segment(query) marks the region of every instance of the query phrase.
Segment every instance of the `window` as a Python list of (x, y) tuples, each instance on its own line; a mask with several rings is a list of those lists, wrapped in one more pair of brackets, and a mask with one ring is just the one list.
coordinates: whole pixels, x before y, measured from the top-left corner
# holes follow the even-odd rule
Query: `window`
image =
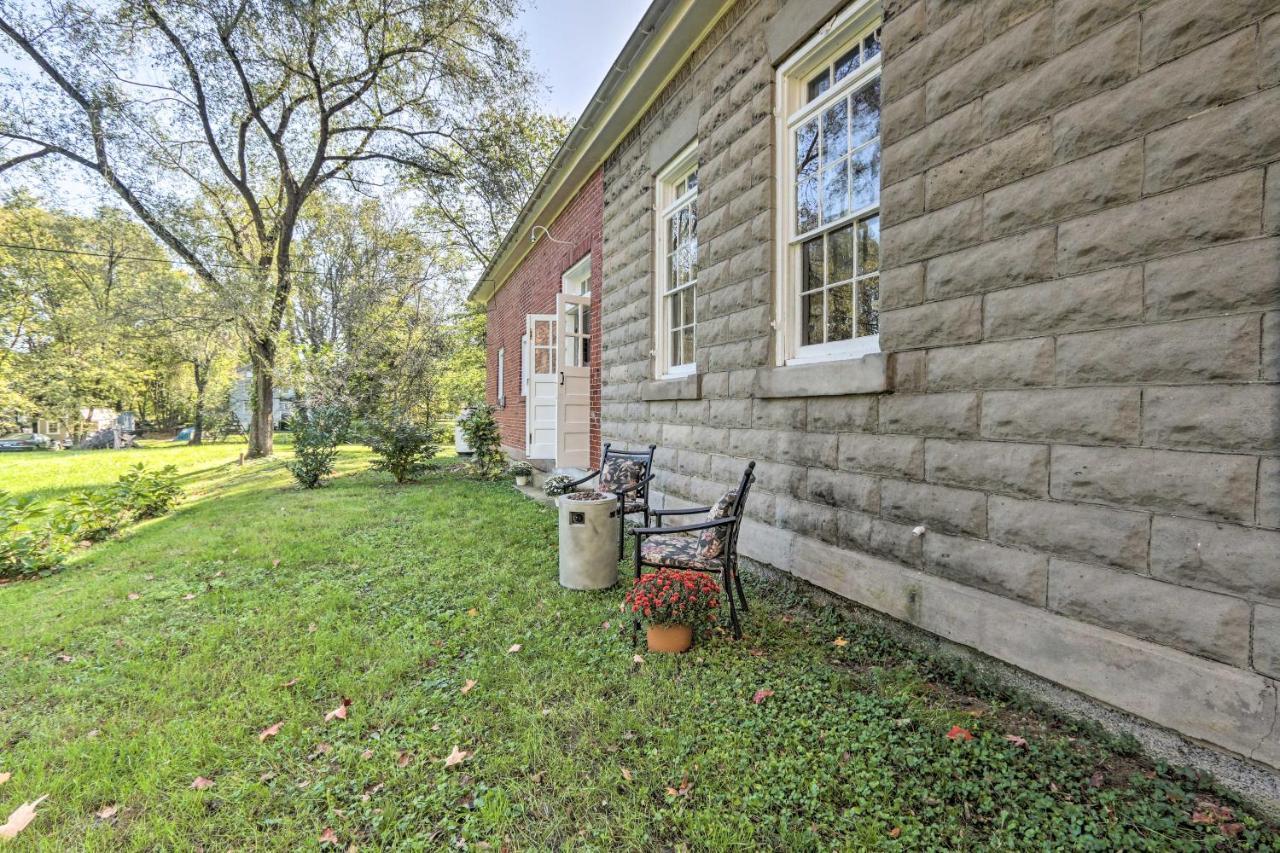
[(520, 382), (520, 395), (525, 398), (528, 393), (529, 359), (529, 337), (527, 333), (522, 336), (521, 343)]
[(698, 179), (696, 142), (672, 161), (656, 178), (656, 204), (655, 349), (656, 374), (660, 378), (674, 378), (696, 372), (695, 356), (697, 319), (696, 302), (698, 271), (697, 213)]
[(497, 355), (497, 402), (499, 407), (505, 406), (505, 348), (499, 348)]
[(783, 363), (800, 363), (858, 356), (879, 351), (880, 35), (879, 6), (862, 0), (835, 18), (778, 70), (779, 124), (779, 295), (778, 350)]

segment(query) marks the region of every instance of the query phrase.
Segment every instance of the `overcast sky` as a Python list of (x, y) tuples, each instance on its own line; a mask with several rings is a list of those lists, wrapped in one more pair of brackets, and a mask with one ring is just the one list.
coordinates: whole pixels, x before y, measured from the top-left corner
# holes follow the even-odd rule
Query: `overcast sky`
[(523, 31), (533, 64), (541, 73), (550, 90), (545, 102), (549, 111), (577, 119), (649, 5), (649, 0), (526, 0), (529, 6), (516, 24)]

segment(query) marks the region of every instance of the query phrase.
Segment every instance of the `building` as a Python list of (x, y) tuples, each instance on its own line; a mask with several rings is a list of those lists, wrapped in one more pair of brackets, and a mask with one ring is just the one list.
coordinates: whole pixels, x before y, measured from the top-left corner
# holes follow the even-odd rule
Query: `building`
[[(248, 429), (252, 415), (252, 394), (253, 388), (252, 367), (244, 366), (237, 369), (235, 379), (231, 387), (229, 397), (229, 407), (242, 429)], [(290, 389), (276, 385), (273, 389), (273, 405), (272, 414), (274, 425), (278, 428), (291, 417), (297, 406), (296, 394)]]
[(512, 451), (529, 450), (532, 419), (513, 398), (524, 382), (504, 363), (533, 316), (547, 316), (568, 251), (539, 273), (526, 240), (535, 225), (577, 242), (561, 218), (598, 170), (602, 184), (602, 247), (592, 250), (592, 370), (600, 372), (599, 437), (627, 445), (659, 444), (656, 486), (667, 503), (710, 503), (734, 482), (747, 458), (760, 463), (741, 543), (746, 556), (1193, 739), (1274, 769), (1280, 765), (1280, 12), (1274, 4), (1118, 3), (1107, 0), (852, 0), (655, 0), (476, 292), (490, 307), (490, 400), (506, 397)]

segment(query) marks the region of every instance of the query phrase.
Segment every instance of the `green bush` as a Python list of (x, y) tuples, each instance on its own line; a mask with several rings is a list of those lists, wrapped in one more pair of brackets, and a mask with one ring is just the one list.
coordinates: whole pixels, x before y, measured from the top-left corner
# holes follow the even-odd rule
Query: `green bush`
[(300, 409), (294, 416), (291, 424), (293, 439), (294, 459), (287, 463), (288, 468), (302, 487), (310, 489), (319, 487), (332, 472), (337, 454), (337, 447), (346, 435), (350, 417), (344, 408), (334, 405), (322, 405), (306, 409)]
[(182, 491), (177, 482), (178, 475), (176, 466), (170, 465), (156, 471), (146, 469), (140, 462), (120, 477), (115, 485), (111, 487), (110, 493), (119, 511), (124, 517), (120, 527), (132, 520), (142, 520), (161, 516), (170, 511), (182, 495)]
[(62, 565), (72, 545), (72, 540), (58, 519), (36, 506), (32, 498), (14, 498), (6, 492), (0, 491), (0, 578), (10, 579), (49, 574)]
[(74, 492), (62, 499), (62, 505), (57, 510), (61, 521), (70, 536), (76, 540), (96, 542), (106, 539), (127, 524), (130, 520), (112, 490)]
[(474, 406), (459, 422), (468, 443), (472, 449), (471, 469), (477, 474), (483, 477), (499, 477), (505, 468), (506, 460), (501, 448), (501, 441), (493, 407), (486, 404), (479, 404)]
[(415, 479), (427, 470), (429, 461), (435, 456), (445, 439), (444, 430), (439, 424), (403, 418), (388, 418), (369, 421), (366, 428), (366, 441), (377, 458), (371, 468), (391, 473), (398, 484)]

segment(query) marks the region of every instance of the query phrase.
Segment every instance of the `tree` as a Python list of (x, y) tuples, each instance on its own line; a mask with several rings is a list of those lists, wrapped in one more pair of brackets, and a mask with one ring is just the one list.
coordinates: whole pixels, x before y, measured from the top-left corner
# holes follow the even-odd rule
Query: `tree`
[(373, 192), (392, 169), (407, 168), (441, 188), (480, 159), (491, 164), (524, 131), (532, 82), (523, 51), (505, 32), (515, 0), (310, 0), (116, 0), (98, 4), (51, 0), (36, 12), (23, 0), (0, 0), (0, 30), (13, 51), (39, 71), (8, 83), (0, 97), (0, 172), (51, 158), (94, 173), (227, 306), (249, 343), (253, 380), (250, 456), (272, 453), (272, 396), (280, 337), (295, 284), (304, 273), (294, 262), (295, 239), (313, 196), (335, 181)]

